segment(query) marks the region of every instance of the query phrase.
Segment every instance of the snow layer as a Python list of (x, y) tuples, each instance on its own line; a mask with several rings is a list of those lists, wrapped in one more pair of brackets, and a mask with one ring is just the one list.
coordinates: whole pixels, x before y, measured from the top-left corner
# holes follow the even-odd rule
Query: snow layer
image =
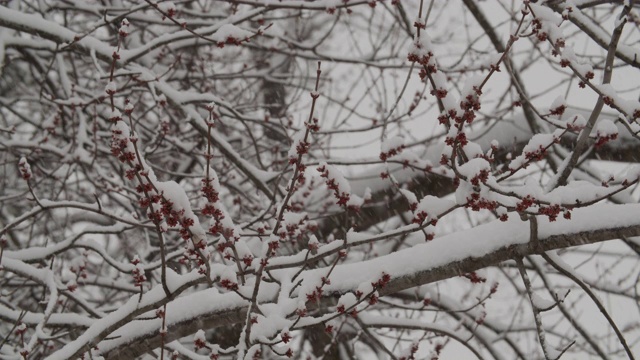
[[(529, 241), (529, 223), (513, 216), (506, 222), (496, 221), (467, 230), (440, 237), (419, 245), (371, 260), (335, 266), (329, 278), (330, 282), (323, 286), (324, 294), (338, 292), (344, 294), (358, 289), (362, 291), (372, 290), (371, 284), (379, 280), (383, 273), (391, 276), (391, 280), (402, 278), (412, 279), (418, 274), (423, 274), (467, 258), (480, 257), (511, 245), (523, 244)], [(634, 227), (640, 230), (640, 221), (637, 215), (640, 211), (640, 204), (613, 205), (609, 204), (597, 204), (588, 208), (574, 209), (571, 221), (561, 218), (551, 223), (543, 216), (538, 217), (538, 236), (542, 243), (551, 236), (570, 236), (577, 233)], [(177, 299), (169, 303), (167, 309), (167, 321), (168, 325), (204, 316), (239, 310), (249, 304), (234, 293), (219, 294), (216, 289), (207, 289)], [(160, 319), (147, 321), (129, 323), (115, 332), (111, 339), (99, 343), (102, 353), (160, 328)], [(125, 313), (129, 313), (136, 308), (137, 298), (135, 297), (124, 306), (104, 319), (97, 321), (82, 337), (83, 341), (103, 330), (106, 325), (112, 324)], [(294, 291), (293, 296), (302, 295), (319, 285), (323, 276), (327, 275), (327, 269), (306, 270), (299, 276), (303, 283)], [(264, 284), (259, 293), (258, 302), (262, 304), (276, 300), (279, 291), (276, 284)], [(290, 283), (291, 269), (271, 271), (274, 277), (282, 279), (283, 284)], [(80, 338), (51, 356), (50, 359), (62, 358), (82, 340)], [(160, 289), (156, 288), (145, 295), (139, 307), (158, 298)], [(270, 268), (275, 263), (288, 263), (276, 257), (270, 261)], [(341, 301), (346, 304), (350, 302), (348, 297)], [(421, 236), (418, 232), (411, 236)], [(603, 212), (610, 216), (602, 217)], [(345, 242), (335, 241), (339, 245)]]

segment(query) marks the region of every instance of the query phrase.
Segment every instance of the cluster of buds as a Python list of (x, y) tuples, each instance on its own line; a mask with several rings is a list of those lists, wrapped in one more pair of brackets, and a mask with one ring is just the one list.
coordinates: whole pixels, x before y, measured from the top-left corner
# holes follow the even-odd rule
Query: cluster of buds
[[(595, 75), (592, 71), (588, 71), (585, 75), (585, 79), (588, 81), (594, 79), (595, 77)], [(580, 81), (578, 85), (579, 85), (580, 88), (584, 88), (586, 87), (586, 83), (584, 81)]]
[(609, 142), (610, 141), (617, 139), (618, 135), (618, 130), (615, 124), (608, 120), (604, 120), (599, 122), (596, 133), (596, 141), (594, 145), (596, 147), (600, 147)]
[(88, 277), (86, 270), (87, 270), (87, 262), (86, 253), (85, 253), (81, 256), (79, 256), (73, 259), (69, 267), (69, 270), (76, 275), (76, 278), (80, 278), (85, 279)]
[[(105, 88), (105, 93), (110, 96), (112, 96), (116, 94), (117, 90), (117, 86), (115, 82), (116, 81), (110, 81)], [(118, 120), (112, 120), (117, 117), (113, 116), (107, 116), (107, 117), (109, 120), (114, 122)], [(112, 110), (114, 111), (114, 112), (118, 110), (116, 109)], [(118, 114), (119, 116), (119, 111)]]
[(416, 354), (419, 348), (419, 342), (414, 342), (408, 350), (407, 348), (406, 354), (403, 355), (397, 358), (400, 360), (415, 360), (416, 358)]
[(320, 287), (316, 287), (311, 293), (307, 293), (306, 296), (306, 300), (310, 302), (316, 302), (320, 300), (322, 296), (323, 292), (322, 288)]
[(441, 353), (444, 348), (444, 345), (441, 343), (437, 343), (431, 353), (429, 359), (432, 360), (439, 360), (440, 356)]
[[(140, 199), (139, 202), (140, 207), (145, 208), (149, 207), (153, 204), (159, 204), (161, 200), (161, 196), (155, 193), (153, 186), (150, 182), (143, 181), (136, 186), (136, 191), (141, 194), (144, 193), (146, 196)], [(156, 218), (159, 222), (162, 218), (161, 213), (157, 209), (157, 213), (149, 216), (151, 218)], [(146, 174), (146, 172), (141, 172), (142, 176)]]
[(308, 215), (300, 216), (299, 218), (292, 221), (287, 221), (288, 215), (300, 215), (293, 213), (289, 213), (284, 215), (284, 220), (281, 227), (279, 229), (277, 234), (279, 238), (283, 241), (287, 239), (293, 242), (299, 241), (303, 238), (304, 234), (308, 234), (317, 231), (318, 227), (317, 222), (309, 220)]
[(223, 41), (219, 41), (216, 43), (217, 47), (222, 48), (226, 45), (233, 45), (238, 46), (245, 42), (249, 42), (250, 39), (248, 38), (241, 39), (233, 36), (227, 36), (227, 38)]
[(161, 11), (162, 15), (163, 13), (162, 20), (164, 20), (168, 18), (172, 19), (177, 14), (177, 10), (175, 4), (171, 1), (165, 1), (154, 5)]
[(205, 334), (203, 330), (198, 330), (194, 336), (194, 345), (197, 351), (203, 348), (208, 348), (207, 342)]
[(16, 326), (15, 331), (16, 335), (23, 337), (27, 330), (27, 325), (21, 322)]
[(450, 159), (447, 155), (443, 153), (441, 156), (439, 163), (439, 164), (444, 166), (449, 165)]
[(293, 149), (295, 149), (294, 153), (290, 151), (289, 156), (289, 163), (292, 164), (296, 164), (298, 161), (299, 157), (308, 153), (310, 148), (310, 144), (309, 142), (304, 140), (305, 139), (298, 139), (294, 144)]
[(320, 286), (316, 286), (314, 290), (311, 293), (307, 293), (306, 296), (307, 301), (318, 302), (322, 298), (323, 292), (323, 287), (326, 285), (330, 285), (331, 283), (330, 279), (327, 278), (323, 276), (321, 279), (321, 283)]
[[(570, 129), (568, 125), (565, 130), (559, 129), (550, 134), (537, 134), (532, 137), (523, 149), (523, 154), (515, 158), (509, 165), (510, 172), (513, 173), (522, 168), (526, 168), (532, 162), (541, 160), (545, 157), (547, 150), (555, 144), (559, 143), (561, 138)], [(581, 126), (579, 121), (576, 117), (573, 122), (577, 126)]]
[(141, 261), (138, 255), (135, 255), (133, 259), (131, 261), (132, 265), (134, 265), (134, 269), (132, 270), (132, 274), (135, 286), (140, 287), (142, 287), (142, 284), (147, 280), (145, 275), (143, 265), (142, 267)]
[(516, 204), (516, 211), (520, 212), (521, 213), (525, 211), (530, 207), (533, 206), (536, 201), (537, 200), (530, 195), (527, 195), (521, 199), (521, 201)]
[(337, 181), (337, 177), (331, 176), (335, 174), (330, 173), (329, 166), (325, 164), (326, 165), (322, 165), (316, 169), (320, 174), (321, 177), (326, 179), (325, 183), (329, 190), (333, 191), (334, 196), (337, 201), (336, 204), (342, 206), (347, 207), (349, 201), (351, 196), (350, 191), (346, 191), (342, 189), (339, 181)]
[(472, 87), (473, 94), (467, 94), (465, 98), (460, 101), (460, 107), (463, 111), (463, 115), (458, 117), (454, 118), (457, 123), (461, 124), (465, 122), (471, 124), (475, 118), (475, 112), (480, 110), (481, 106), (479, 99), (482, 94), (482, 90), (477, 86)]
[(227, 240), (235, 238), (238, 234), (235, 234), (235, 230), (225, 220), (226, 216), (226, 212), (223, 210), (219, 201), (220, 197), (219, 191), (220, 187), (218, 180), (213, 177), (202, 179), (203, 184), (202, 191), (207, 201), (202, 211), (202, 215), (210, 216), (213, 220), (213, 224), (210, 226), (209, 231), (212, 235), (221, 235)]
[(25, 157), (21, 157), (18, 163), (20, 174), (23, 179), (28, 181), (28, 180), (32, 178), (33, 174), (32, 173), (31, 168)]
[(412, 219), (412, 223), (417, 224), (422, 224), (428, 217), (428, 213), (425, 211), (422, 210), (415, 213), (414, 214), (414, 218)]
[(486, 198), (481, 197), (479, 193), (473, 192), (471, 196), (466, 198), (467, 202), (465, 207), (469, 208), (473, 211), (479, 211), (482, 209), (493, 211), (498, 207), (498, 203), (495, 201), (484, 199)]
[(224, 279), (220, 281), (220, 285), (224, 288), (231, 291), (235, 291), (238, 290), (238, 283), (228, 279)]
[(461, 275), (466, 278), (470, 281), (475, 284), (484, 283), (488, 280), (487, 279), (478, 275), (476, 272), (471, 272), (469, 273)]
[(192, 218), (185, 216), (185, 209), (176, 210), (174, 203), (170, 200), (160, 195), (155, 194), (155, 190), (151, 190), (149, 198), (156, 205), (159, 198), (160, 205), (158, 210), (158, 206), (153, 206), (148, 213), (151, 219), (155, 222), (161, 222), (163, 217), (169, 227), (181, 226), (179, 232), (183, 240), (189, 240), (191, 237), (190, 227), (194, 225), (195, 221)]
[(428, 64), (430, 65), (423, 66), (423, 68), (419, 71), (419, 75), (422, 81), (426, 81), (425, 80), (429, 75), (437, 72), (437, 68), (436, 65), (432, 64)]
[(311, 122), (305, 124), (308, 129), (312, 132), (318, 132), (320, 129), (318, 122), (319, 121), (316, 117), (312, 118)]
[[(413, 194), (407, 195), (407, 191), (403, 191), (409, 202), (409, 209), (413, 214), (412, 223), (416, 224), (421, 225), (429, 219), (429, 213), (424, 209), (419, 209), (419, 204), (417, 200)], [(430, 224), (434, 226), (437, 224), (437, 220), (434, 216), (434, 218), (430, 219)]]
[(24, 359), (27, 359), (29, 354), (31, 353), (31, 351), (30, 347), (26, 344), (25, 345), (19, 352), (21, 356), (23, 356)]
[(70, 292), (74, 292), (76, 289), (77, 291), (78, 286), (77, 282), (75, 280), (71, 280), (66, 283), (66, 289)]
[(381, 161), (385, 161), (390, 158), (399, 154), (405, 149), (405, 146), (406, 145), (402, 144), (398, 146), (387, 150), (388, 151), (381, 151), (379, 157)]
[(548, 206), (541, 206), (538, 211), (540, 215), (546, 215), (551, 223), (552, 222), (555, 221), (560, 213), (563, 213), (563, 217), (566, 219), (571, 219), (571, 213), (569, 209), (566, 209), (557, 204), (553, 204)]
[[(429, 64), (432, 57), (433, 57), (433, 52), (429, 51), (423, 54), (419, 54), (418, 52), (410, 52), (407, 57), (408, 61), (412, 62), (416, 62), (421, 65), (425, 67), (429, 68), (433, 67), (431, 73), (435, 73), (436, 71), (435, 66)], [(417, 40), (414, 44), (416, 49), (421, 49), (425, 46)]]
[(27, 330), (27, 326), (23, 323), (21, 321), (17, 327), (16, 325), (15, 331), (16, 335), (20, 336), (22, 345), (22, 347), (19, 352), (21, 356), (25, 359), (27, 359), (29, 354), (31, 353), (31, 349), (30, 349), (29, 345), (25, 344), (24, 337), (25, 334)]
[[(539, 146), (537, 150), (524, 152), (525, 158), (528, 162), (535, 161), (539, 161), (543, 160), (546, 154), (547, 147)], [(526, 162), (523, 166), (523, 168), (526, 168), (528, 164)]]
[(489, 171), (486, 169), (481, 169), (478, 173), (469, 180), (471, 184), (475, 186), (479, 186), (482, 182), (484, 185), (487, 181), (489, 176)]
[(211, 179), (203, 179), (202, 182), (203, 183), (202, 190), (203, 194), (205, 197), (208, 203), (213, 204), (217, 203), (219, 201), (220, 197), (219, 191), (214, 187), (214, 182), (217, 180)]
[(447, 97), (448, 92), (446, 89), (442, 88), (435, 88), (430, 91), (430, 94), (434, 96), (439, 99), (443, 99)]
[(374, 287), (376, 289), (381, 289), (385, 287), (390, 281), (391, 280), (391, 276), (388, 274), (384, 272), (383, 272), (380, 278), (374, 282), (371, 283), (372, 287)]
[(463, 131), (459, 131), (456, 135), (455, 137), (446, 137), (445, 142), (445, 144), (449, 146), (454, 147), (455, 144), (459, 144), (462, 148), (468, 144), (468, 140), (465, 133)]
[(547, 40), (548, 36), (547, 32), (542, 31), (542, 23), (539, 18), (534, 18), (531, 23), (533, 35), (534, 33), (540, 42), (543, 42)]
[(130, 25), (129, 21), (125, 18), (121, 21), (121, 25), (119, 29), (119, 35), (122, 39), (126, 38), (129, 34), (129, 29)]
[(118, 116), (118, 118), (112, 128), (111, 149), (112, 155), (117, 157), (122, 163), (130, 163), (134, 161), (136, 157), (135, 154), (135, 150), (130, 137), (130, 131), (128, 127)]
[(325, 333), (330, 334), (332, 334), (334, 330), (334, 326), (330, 324), (329, 324), (325, 326)]
[(197, 268), (199, 274), (204, 275), (207, 273), (206, 262), (206, 252), (204, 255), (202, 250), (206, 250), (206, 243), (203, 239), (199, 241), (195, 242), (195, 247), (189, 246), (190, 242), (186, 245), (182, 256), (179, 261), (181, 264), (185, 265), (193, 263)]
[(164, 317), (165, 319), (165, 312), (163, 308), (158, 308), (155, 313), (157, 318), (163, 319)]
[(615, 181), (615, 177), (612, 175), (610, 175), (608, 179), (604, 180), (601, 181), (601, 186), (607, 188), (609, 187), (611, 183)]

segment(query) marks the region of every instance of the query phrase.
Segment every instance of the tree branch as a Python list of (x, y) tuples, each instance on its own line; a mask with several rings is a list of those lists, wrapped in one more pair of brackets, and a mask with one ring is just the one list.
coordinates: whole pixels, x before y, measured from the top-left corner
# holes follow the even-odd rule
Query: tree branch
[[(539, 244), (529, 242), (529, 223), (515, 218), (505, 223), (497, 221), (468, 230), (441, 237), (424, 244), (364, 262), (336, 266), (331, 277), (350, 280), (325, 286), (325, 298), (333, 298), (347, 292), (355, 291), (360, 283), (378, 278), (383, 270), (391, 275), (391, 281), (379, 291), (381, 297), (411, 288), (454, 277), (498, 264), (504, 261), (547, 251), (600, 242), (620, 238), (640, 235), (640, 222), (635, 215), (640, 211), (640, 204), (627, 205), (604, 205), (574, 210), (573, 220), (561, 220), (551, 223), (539, 217)], [(230, 301), (230, 294), (223, 294), (218, 297), (213, 297), (199, 307), (195, 305), (196, 293), (178, 299), (166, 305), (168, 314), (173, 313), (172, 309), (190, 306), (190, 318), (174, 322), (167, 318), (168, 331), (165, 341), (169, 342), (195, 332), (200, 329), (211, 329), (243, 321), (246, 315), (247, 305), (242, 302)], [(128, 324), (117, 332), (125, 334), (137, 334), (126, 338), (104, 341), (99, 346), (103, 355), (110, 359), (131, 359), (159, 346), (160, 337), (158, 332), (160, 325), (148, 320), (144, 325), (134, 323)], [(317, 272), (325, 269), (304, 271), (301, 278), (311, 282)], [(608, 213), (618, 219), (614, 225), (610, 217), (603, 218), (597, 214)], [(231, 305), (221, 308), (218, 301)], [(468, 241), (477, 238), (478, 242)], [(478, 239), (487, 239), (484, 243)]]

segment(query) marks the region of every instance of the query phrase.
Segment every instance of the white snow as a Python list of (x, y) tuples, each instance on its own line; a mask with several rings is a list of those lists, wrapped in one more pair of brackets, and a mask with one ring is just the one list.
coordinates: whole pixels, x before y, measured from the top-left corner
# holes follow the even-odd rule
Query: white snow
[(206, 239), (206, 233), (200, 224), (199, 220), (192, 210), (190, 202), (184, 189), (179, 184), (174, 181), (167, 181), (165, 182), (156, 182), (155, 185), (158, 190), (165, 198), (173, 203), (173, 209), (178, 212), (184, 211), (184, 217), (192, 219), (195, 222), (189, 228), (198, 240)]
[(394, 136), (396, 137), (391, 137), (382, 141), (381, 146), (381, 152), (383, 153), (387, 153), (392, 150), (398, 149), (404, 145), (404, 138), (399, 136)]
[(509, 164), (509, 169), (516, 170), (523, 166), (529, 161), (535, 161), (535, 158), (556, 141), (557, 141), (562, 133), (562, 129), (557, 129), (554, 133), (540, 134), (536, 134), (529, 140), (528, 144), (524, 147), (521, 155), (512, 160)]
[(476, 159), (471, 159), (467, 162), (457, 167), (460, 174), (470, 179), (475, 177), (484, 171), (491, 171), (490, 163), (486, 160), (481, 158), (474, 158)]
[(455, 202), (450, 200), (444, 199), (429, 195), (427, 195), (422, 199), (418, 205), (416, 212), (424, 211), (428, 214), (430, 219), (437, 219), (440, 215), (454, 207), (456, 204)]
[(355, 295), (353, 293), (349, 292), (341, 296), (338, 302), (338, 308), (342, 307), (345, 310), (347, 310), (356, 304), (358, 300), (357, 299)]
[(539, 294), (534, 292), (531, 297), (531, 300), (534, 306), (538, 309), (542, 311), (548, 310), (557, 304), (554, 300), (545, 298), (540, 295)]
[(115, 94), (117, 90), (117, 86), (115, 82), (114, 81), (110, 81), (105, 88), (105, 93), (108, 95)]
[(597, 123), (596, 128), (596, 132), (598, 136), (602, 137), (606, 136), (617, 135), (618, 133), (618, 128), (613, 121), (612, 121), (608, 119), (602, 119)]
[(171, 1), (164, 1), (157, 4), (158, 8), (165, 13), (171, 12), (175, 12), (176, 11), (176, 7), (174, 3)]
[(566, 102), (564, 98), (564, 96), (560, 95), (552, 102), (549, 108), (551, 110), (558, 108), (562, 106), (566, 106)]
[(25, 156), (21, 157), (18, 163), (21, 173), (22, 177), (28, 179), (32, 178), (33, 174), (31, 170), (31, 168), (25, 157), (23, 157)]
[[(455, 261), (470, 257), (479, 257), (504, 247), (529, 242), (529, 224), (517, 218), (512, 218), (505, 222), (496, 221), (467, 230), (436, 238), (430, 242), (417, 245), (411, 248), (370, 260), (336, 266), (330, 277), (331, 283), (323, 286), (324, 293), (338, 292), (345, 293), (356, 291), (368, 294), (373, 291), (372, 282), (379, 280), (382, 270), (393, 278), (411, 277), (428, 272)], [(539, 239), (542, 243), (555, 236), (566, 236), (580, 232), (598, 231), (602, 229), (640, 226), (636, 215), (640, 208), (638, 204), (620, 205), (602, 204), (583, 209), (574, 209), (572, 220), (559, 219), (555, 222), (549, 222), (543, 217), (539, 217)], [(233, 293), (220, 294), (214, 289), (207, 289), (179, 298), (168, 304), (167, 321), (171, 324), (182, 319), (192, 319), (205, 314), (214, 314), (246, 306), (246, 302)], [(158, 319), (144, 322), (130, 323), (113, 334), (130, 334), (126, 337), (103, 341), (99, 347), (102, 351), (107, 351), (118, 344), (126, 343), (131, 336), (140, 336), (159, 327)], [(326, 269), (306, 270), (300, 275), (304, 282), (293, 292), (303, 296), (322, 284), (320, 278), (326, 275)], [(259, 302), (263, 303), (275, 300), (277, 292), (271, 287), (267, 286), (259, 292)], [(291, 270), (277, 270), (271, 272), (275, 277), (288, 276)], [(147, 303), (147, 298), (158, 291), (154, 291), (143, 297), (143, 303)], [(108, 316), (113, 320), (124, 309)], [(69, 353), (64, 349), (55, 356)], [(101, 329), (106, 320), (99, 320)], [(603, 217), (601, 213), (606, 213), (611, 216)], [(350, 297), (345, 297), (343, 301), (347, 302)], [(271, 263), (277, 263), (277, 257)]]
[(416, 196), (412, 191), (405, 189), (399, 189), (399, 191), (407, 200), (410, 205), (413, 204), (418, 204), (418, 200)]
[(209, 37), (212, 39), (220, 42), (224, 42), (228, 39), (245, 40), (243, 39), (250, 38), (253, 34), (246, 30), (240, 28), (232, 24), (224, 24), (213, 34)]

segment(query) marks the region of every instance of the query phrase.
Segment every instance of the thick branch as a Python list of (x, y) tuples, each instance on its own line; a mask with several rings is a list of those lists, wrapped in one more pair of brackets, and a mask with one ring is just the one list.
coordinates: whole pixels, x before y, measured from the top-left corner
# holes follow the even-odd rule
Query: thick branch
[[(585, 34), (587, 35), (597, 44), (603, 49), (607, 50), (609, 47), (611, 36), (597, 24), (594, 20), (578, 10), (578, 11), (569, 12), (569, 20)], [(638, 57), (638, 51), (632, 47), (624, 45), (621, 45), (614, 49), (615, 57), (623, 61), (627, 64), (636, 68), (640, 68), (640, 63)], [(556, 12), (560, 14), (564, 11), (564, 7), (559, 3), (550, 2), (546, 4)]]
[[(378, 279), (384, 271), (393, 277), (388, 285), (378, 291), (381, 296), (392, 294), (410, 288), (450, 278), (498, 264), (507, 260), (548, 251), (620, 238), (640, 235), (640, 220), (635, 216), (640, 210), (640, 204), (628, 205), (603, 205), (574, 211), (573, 220), (559, 220), (553, 223), (539, 218), (539, 243), (529, 243), (528, 223), (515, 218), (505, 223), (494, 222), (471, 229), (438, 238), (433, 241), (375, 259), (358, 263), (337, 266), (330, 277), (343, 279), (327, 287), (325, 293), (328, 298), (357, 289), (360, 283)], [(195, 302), (197, 293), (176, 300), (168, 305), (168, 313), (190, 304), (190, 314), (188, 319), (168, 323), (168, 332), (165, 341), (172, 341), (202, 329), (210, 329), (243, 321), (246, 314), (246, 302), (239, 300), (235, 303), (229, 301), (231, 293), (210, 298), (206, 303)], [(143, 329), (136, 323), (128, 324), (117, 332), (124, 334), (138, 334), (129, 337), (101, 343), (99, 347), (108, 359), (130, 359), (160, 346), (159, 325), (148, 321)], [(324, 269), (303, 272), (302, 278), (311, 280), (317, 277), (316, 272)], [(607, 213), (611, 215), (605, 218), (597, 214)], [(218, 300), (228, 305), (220, 306)]]
[[(357, 229), (363, 230), (408, 210), (409, 205), (404, 197), (398, 195), (395, 188), (387, 185), (372, 194), (371, 204), (362, 208), (356, 223)], [(431, 174), (425, 174), (415, 170), (406, 183), (408, 189), (415, 193), (419, 198), (429, 195), (440, 197), (453, 193), (456, 189), (452, 180), (442, 176)], [(636, 141), (624, 138), (618, 141), (614, 141), (594, 149), (588, 155), (588, 159), (633, 163), (638, 161), (640, 150), (640, 144)], [(528, 138), (526, 141), (519, 141), (502, 148), (496, 153), (494, 165), (499, 169), (508, 164), (507, 158), (509, 154), (513, 156), (519, 155), (528, 142)], [(341, 224), (344, 214), (339, 214), (323, 220), (320, 230), (323, 235), (328, 235), (336, 228), (336, 224)], [(573, 148), (576, 137), (572, 135), (561, 138), (561, 145), (569, 149)], [(595, 140), (588, 140), (589, 145), (593, 144)], [(381, 179), (376, 179), (371, 181), (377, 183)]]

